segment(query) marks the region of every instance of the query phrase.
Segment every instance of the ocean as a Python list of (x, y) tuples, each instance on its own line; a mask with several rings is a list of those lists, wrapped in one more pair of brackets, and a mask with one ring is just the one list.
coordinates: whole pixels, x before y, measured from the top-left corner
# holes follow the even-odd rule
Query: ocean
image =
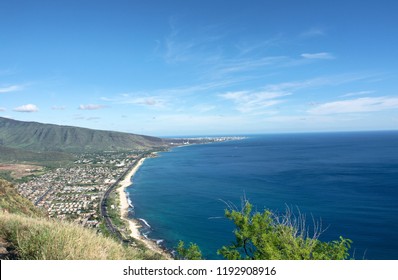
[(222, 259), (216, 252), (220, 248), (234, 241), (233, 223), (223, 216), (228, 203), (240, 208), (242, 199), (248, 199), (259, 212), (268, 209), (281, 213), (287, 208), (306, 214), (310, 226), (313, 218), (320, 223), (325, 231), (319, 238), (323, 241), (335, 240), (342, 236), (353, 241), (351, 253), (355, 259), (398, 259), (398, 132), (323, 133), (283, 134), (253, 135), (244, 140), (188, 146), (175, 148), (168, 152), (159, 153), (159, 157), (146, 159), (144, 163), (133, 178), (133, 186), (127, 189), (135, 209), (129, 214), (145, 222), (141, 233), (172, 250), (182, 240), (188, 244), (192, 242), (198, 244), (206, 259)]

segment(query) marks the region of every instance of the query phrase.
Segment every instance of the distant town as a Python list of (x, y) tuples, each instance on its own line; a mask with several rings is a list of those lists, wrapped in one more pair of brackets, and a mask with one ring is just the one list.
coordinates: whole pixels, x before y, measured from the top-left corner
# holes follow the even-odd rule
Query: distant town
[(194, 144), (203, 144), (217, 142), (240, 140), (246, 139), (248, 137), (238, 136), (221, 136), (217, 137), (197, 137), (177, 138), (173, 139), (173, 138), (169, 139), (169, 144), (173, 146), (187, 145)]

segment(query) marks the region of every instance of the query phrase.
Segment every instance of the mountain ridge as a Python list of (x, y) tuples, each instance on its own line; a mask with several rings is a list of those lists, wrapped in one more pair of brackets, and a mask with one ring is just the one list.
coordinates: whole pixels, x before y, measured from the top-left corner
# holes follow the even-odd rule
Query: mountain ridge
[(0, 117), (0, 147), (19, 149), (37, 152), (68, 152), (72, 153), (89, 152), (117, 151), (140, 150), (146, 150), (165, 145), (163, 139), (155, 137), (129, 133), (103, 130), (98, 130), (80, 127), (21, 121)]

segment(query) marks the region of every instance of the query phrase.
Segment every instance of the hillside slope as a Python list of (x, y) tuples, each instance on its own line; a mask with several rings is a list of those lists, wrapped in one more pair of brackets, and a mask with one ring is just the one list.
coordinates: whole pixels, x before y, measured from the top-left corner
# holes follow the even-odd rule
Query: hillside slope
[(17, 259), (36, 260), (121, 260), (135, 259), (137, 260), (156, 259), (160, 259), (161, 256), (147, 249), (139, 249), (132, 247), (127, 247), (120, 244), (112, 239), (97, 235), (92, 231), (72, 223), (56, 221), (43, 218), (37, 218), (14, 214), (4, 213), (0, 213), (0, 239), (9, 243), (8, 247), (12, 247)]
[(14, 163), (25, 162), (39, 162), (44, 165), (49, 166), (58, 166), (73, 162), (75, 158), (72, 154), (63, 152), (54, 152), (50, 151), (46, 152), (42, 151), (37, 152), (28, 150), (13, 148), (5, 147), (0, 145), (0, 162)]
[(3, 212), (15, 214), (19, 214), (28, 216), (41, 217), (45, 217), (44, 212), (40, 211), (39, 208), (35, 207), (29, 200), (19, 195), (15, 188), (14, 188), (12, 184), (4, 180), (0, 179), (0, 213)]
[(119, 132), (96, 130), (84, 128), (49, 124), (45, 124), (34, 122), (24, 122), (0, 117), (0, 146), (10, 148), (37, 151), (75, 152), (73, 153), (84, 152), (113, 151), (133, 150), (142, 150), (163, 145), (162, 139), (154, 137)]
[(0, 259), (54, 260), (97, 260), (101, 259), (114, 260), (120, 260), (135, 259), (139, 260), (152, 259), (158, 259), (162, 258), (160, 255), (142, 246), (134, 247), (123, 246), (114, 240), (103, 236), (97, 235), (94, 231), (69, 222), (60, 221), (49, 219), (29, 201), (19, 195), (10, 183), (0, 179)]

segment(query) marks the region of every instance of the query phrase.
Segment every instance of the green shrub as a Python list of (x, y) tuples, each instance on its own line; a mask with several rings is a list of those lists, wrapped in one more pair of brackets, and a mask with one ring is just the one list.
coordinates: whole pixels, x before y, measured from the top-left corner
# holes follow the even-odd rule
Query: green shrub
[(268, 210), (261, 212), (252, 213), (252, 205), (246, 201), (241, 211), (233, 210), (226, 210), (225, 214), (227, 218), (234, 222), (236, 229), (234, 230), (235, 240), (231, 245), (222, 247), (218, 252), (223, 257), (230, 260), (246, 259), (257, 260), (269, 259), (276, 260), (341, 260), (349, 258), (349, 251), (352, 241), (341, 237), (338, 241), (323, 242), (318, 239), (321, 232), (319, 225), (314, 224), (314, 233), (310, 235), (305, 224), (305, 217), (301, 214), (297, 217), (288, 209), (285, 215), (278, 216)]
[[(284, 215), (277, 215), (268, 210), (252, 213), (252, 206), (248, 201), (244, 201), (244, 205), (240, 211), (233, 209), (227, 209), (225, 212), (226, 217), (235, 223), (236, 228), (234, 229), (235, 240), (230, 246), (224, 246), (218, 250), (218, 254), (229, 260), (342, 260), (350, 258), (349, 251), (352, 241), (341, 236), (339, 240), (328, 242), (323, 242), (318, 239), (322, 232), (321, 225), (313, 223), (314, 232), (310, 235), (307, 228), (305, 216), (300, 213), (296, 217), (289, 208)], [(184, 259), (202, 259), (202, 255), (200, 249), (197, 245), (192, 243), (185, 249), (184, 242), (180, 241), (177, 250), (177, 258)]]

